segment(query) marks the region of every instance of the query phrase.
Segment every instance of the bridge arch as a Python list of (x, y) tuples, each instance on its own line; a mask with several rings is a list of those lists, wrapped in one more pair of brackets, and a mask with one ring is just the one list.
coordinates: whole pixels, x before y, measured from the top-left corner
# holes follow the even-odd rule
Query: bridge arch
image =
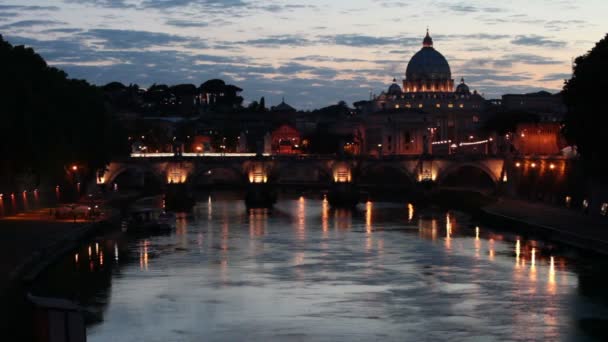
[(242, 185), (247, 182), (246, 175), (243, 170), (232, 166), (214, 166), (202, 167), (193, 174), (188, 177), (188, 183), (194, 186), (225, 185)]
[(311, 182), (330, 183), (332, 179), (332, 170), (325, 165), (317, 163), (299, 162), (288, 162), (290, 163), (281, 164), (271, 170), (270, 179), (279, 183), (306, 183)]
[(360, 183), (367, 184), (396, 184), (410, 186), (415, 185), (416, 181), (409, 171), (403, 167), (389, 164), (382, 163), (380, 164), (371, 164), (364, 167), (359, 171), (357, 179)]
[(463, 186), (466, 187), (496, 189), (500, 181), (500, 175), (495, 172), (483, 163), (475, 162), (459, 162), (448, 165), (446, 168), (439, 170), (437, 179), (437, 183), (439, 186), (448, 187), (452, 186), (457, 187)]
[(113, 184), (118, 184), (119, 188), (141, 187), (160, 188), (165, 182), (165, 178), (152, 167), (148, 165), (130, 164), (121, 165), (104, 175), (104, 183), (113, 186)]

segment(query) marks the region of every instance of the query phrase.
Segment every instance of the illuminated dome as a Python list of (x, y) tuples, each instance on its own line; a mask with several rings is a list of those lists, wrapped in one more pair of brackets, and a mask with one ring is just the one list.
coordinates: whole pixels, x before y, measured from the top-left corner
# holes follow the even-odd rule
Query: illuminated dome
[(459, 94), (470, 94), (470, 90), (468, 86), (464, 81), (464, 78), (461, 78), (461, 83), (456, 87), (456, 91), (455, 92)]
[(408, 64), (405, 75), (404, 88), (406, 92), (451, 92), (453, 89), (453, 81), (451, 77), (451, 72), (449, 64), (443, 55), (434, 49), (432, 39), (427, 29), (427, 33), (423, 41), (423, 48), (415, 54), (411, 59)]
[(400, 95), (402, 92), (402, 90), (400, 86), (396, 83), (396, 79), (393, 79), (393, 83), (389, 86), (388, 93), (390, 95)]

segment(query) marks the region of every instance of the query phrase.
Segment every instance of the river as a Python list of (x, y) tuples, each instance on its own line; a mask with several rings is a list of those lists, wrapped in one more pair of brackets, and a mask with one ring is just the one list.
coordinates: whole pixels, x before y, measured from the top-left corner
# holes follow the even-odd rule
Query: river
[(206, 200), (198, 202), (191, 214), (178, 215), (175, 231), (170, 234), (133, 238), (118, 232), (94, 239), (57, 263), (41, 276), (34, 289), (35, 294), (68, 297), (89, 310), (88, 341), (267, 341), (271, 340), (360, 341), (380, 340), (411, 341), (460, 341), (601, 340), (607, 337), (608, 298), (604, 293), (607, 285), (601, 273), (605, 268), (605, 259), (513, 233), (506, 227), (490, 228), (462, 213), (434, 208), (419, 208), (407, 203), (371, 202), (360, 204), (356, 211), (331, 209), (325, 201), (303, 197), (280, 200), (273, 210), (246, 210), (242, 201), (211, 194)]

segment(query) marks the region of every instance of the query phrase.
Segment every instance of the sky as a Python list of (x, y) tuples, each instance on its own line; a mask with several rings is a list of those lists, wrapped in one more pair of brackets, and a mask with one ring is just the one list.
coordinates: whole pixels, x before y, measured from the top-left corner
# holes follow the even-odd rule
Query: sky
[(299, 109), (306, 110), (323, 107), (343, 100), (350, 104), (386, 90), (394, 77), (401, 83), (409, 60), (421, 47), (423, 37), (428, 26), (435, 46), (447, 59), (457, 84), (463, 76), (468, 86), (489, 98), (499, 98), (503, 94), (546, 90), (557, 93), (571, 73), (572, 59), (587, 52), (608, 32), (608, 22), (604, 19), (608, 9), (607, 0), (518, 0), (500, 1), (446, 0), (406, 1), (384, 0), (313, 0), (307, 1), (191, 0), (0, 0), (0, 34), (12, 44), (31, 46), (52, 65), (65, 70), (70, 76), (101, 85), (114, 81), (147, 87), (154, 83), (170, 85), (184, 83), (199, 85), (208, 79), (219, 78), (243, 88), (245, 103), (264, 97), (267, 105), (277, 105), (284, 96), (286, 102)]

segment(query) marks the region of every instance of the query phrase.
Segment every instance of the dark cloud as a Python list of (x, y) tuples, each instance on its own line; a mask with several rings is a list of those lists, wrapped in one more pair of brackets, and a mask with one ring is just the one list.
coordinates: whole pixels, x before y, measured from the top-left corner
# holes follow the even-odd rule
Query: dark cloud
[(560, 48), (565, 46), (567, 44), (563, 41), (553, 40), (543, 36), (535, 35), (527, 35), (529, 36), (520, 35), (511, 41), (511, 43), (516, 45), (531, 46), (535, 46), (553, 48)]
[(0, 26), (0, 29), (24, 28), (31, 28), (37, 26), (45, 26), (64, 25), (67, 23), (58, 21), (52, 20), (22, 20), (24, 21), (19, 21), (11, 23), (10, 23)]
[(545, 82), (549, 82), (567, 80), (571, 78), (573, 74), (569, 73), (554, 73), (546, 75), (540, 79), (540, 81)]
[(237, 42), (222, 42), (222, 44), (229, 44), (244, 45), (265, 47), (282, 46), (296, 46), (309, 45), (313, 42), (308, 39), (301, 36), (295, 35), (276, 35), (263, 38), (255, 39)]
[(420, 44), (420, 38), (398, 37), (383, 37), (353, 34), (340, 34), (332, 36), (328, 35), (319, 36), (319, 42), (327, 44), (341, 45), (355, 47), (364, 47), (388, 45), (394, 45), (398, 46)]
[(151, 8), (164, 9), (182, 7), (192, 6), (213, 7), (221, 8), (236, 7), (243, 7), (247, 5), (247, 3), (241, 0), (145, 0), (141, 3), (143, 7)]
[(177, 19), (170, 19), (165, 21), (166, 24), (171, 26), (182, 27), (204, 27), (209, 26), (208, 22), (191, 20)]
[(33, 11), (56, 11), (60, 9), (59, 7), (55, 6), (38, 6), (18, 5), (0, 5), (0, 11), (18, 11), (22, 12)]
[(105, 49), (143, 49), (156, 46), (172, 46), (181, 43), (185, 43), (193, 41), (194, 39), (182, 36), (158, 32), (141, 31), (131, 30), (105, 29), (92, 29), (77, 35), (83, 38), (87, 38), (92, 40), (101, 47)]
[(84, 4), (94, 6), (96, 7), (115, 8), (123, 9), (128, 8), (135, 8), (137, 5), (126, 0), (64, 0), (65, 2), (70, 3)]

